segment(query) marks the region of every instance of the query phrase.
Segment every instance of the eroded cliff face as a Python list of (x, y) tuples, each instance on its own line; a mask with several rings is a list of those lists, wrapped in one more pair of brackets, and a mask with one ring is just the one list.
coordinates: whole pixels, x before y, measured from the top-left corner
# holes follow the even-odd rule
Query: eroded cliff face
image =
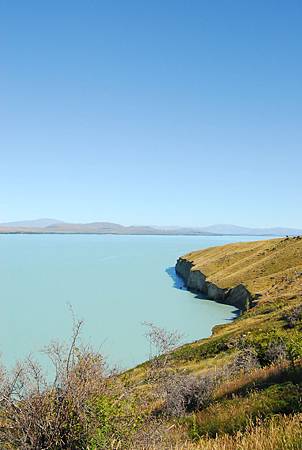
[(205, 275), (199, 270), (194, 269), (194, 265), (192, 262), (181, 257), (177, 261), (175, 269), (177, 274), (182, 277), (188, 289), (205, 294), (210, 299), (222, 303), (231, 305), (243, 311), (247, 310), (251, 305), (252, 298), (250, 293), (242, 283), (232, 288), (228, 289), (221, 288), (215, 284), (207, 280)]

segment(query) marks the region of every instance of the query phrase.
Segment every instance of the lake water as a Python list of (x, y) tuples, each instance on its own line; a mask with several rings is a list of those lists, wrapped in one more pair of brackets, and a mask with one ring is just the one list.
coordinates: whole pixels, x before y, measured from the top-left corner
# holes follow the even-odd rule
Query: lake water
[(123, 368), (132, 366), (148, 358), (149, 346), (144, 336), (143, 321), (152, 322), (169, 330), (178, 329), (184, 336), (183, 341), (188, 342), (210, 335), (213, 325), (225, 323), (235, 317), (234, 307), (199, 299), (185, 289), (179, 289), (181, 282), (175, 276), (174, 267), (177, 257), (193, 250), (236, 241), (253, 240), (257, 237), (128, 236), (66, 235), (0, 235), (0, 300), (1, 304), (0, 327), (0, 351), (4, 362), (9, 365), (31, 353), (35, 354), (52, 340), (66, 340), (71, 336), (72, 318), (67, 304), (71, 304), (76, 316), (84, 320), (83, 340), (103, 352), (111, 363)]

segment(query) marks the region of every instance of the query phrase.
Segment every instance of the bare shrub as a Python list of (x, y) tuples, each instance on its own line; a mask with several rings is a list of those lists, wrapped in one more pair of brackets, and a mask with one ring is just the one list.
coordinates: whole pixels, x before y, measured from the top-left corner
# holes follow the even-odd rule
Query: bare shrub
[(185, 413), (203, 408), (212, 400), (214, 391), (221, 373), (217, 371), (210, 372), (198, 377), (191, 375), (176, 373), (171, 364), (171, 353), (179, 344), (182, 335), (176, 331), (169, 332), (151, 323), (144, 323), (147, 328), (145, 335), (148, 339), (150, 343), (150, 360), (147, 367), (147, 381), (157, 384), (153, 389), (154, 395), (156, 399), (162, 399), (163, 405), (156, 410), (157, 415), (172, 416), (180, 416)]
[(285, 315), (284, 314), (283, 318), (286, 322), (287, 327), (290, 328), (294, 328), (302, 319), (302, 305), (301, 305), (294, 307), (292, 310)]
[(278, 364), (288, 360), (288, 351), (286, 346), (284, 342), (279, 340), (280, 341), (271, 341), (268, 346), (264, 356), (266, 360), (269, 364)]
[[(138, 398), (137, 385), (129, 386), (108, 370), (101, 354), (93, 352), (90, 348), (79, 344), (79, 337), (83, 322), (74, 320), (74, 327), (71, 341), (69, 345), (53, 343), (43, 350), (48, 357), (54, 369), (53, 379), (49, 379), (43, 372), (38, 363), (29, 358), (23, 364), (18, 364), (10, 374), (4, 370), (0, 370), (0, 449), (45, 450), (76, 450), (92, 448), (98, 449), (119, 448), (132, 448), (131, 444), (137, 432), (142, 432), (142, 425), (145, 421), (145, 411), (139, 409), (143, 402)], [(169, 365), (169, 354), (181, 338), (177, 332), (168, 333), (152, 324), (148, 324), (147, 336), (152, 347), (151, 381), (165, 378), (164, 374)], [(156, 441), (157, 429), (153, 417), (149, 427)]]
[(242, 374), (243, 373), (247, 373), (260, 367), (260, 364), (255, 349), (252, 347), (246, 347), (237, 353), (232, 361), (224, 367), (225, 377), (227, 378)]
[(198, 377), (191, 375), (176, 375), (172, 376), (166, 380), (162, 387), (165, 400), (164, 405), (161, 412), (165, 415), (170, 416), (180, 416), (186, 413), (199, 410), (205, 407), (211, 402), (219, 377), (217, 376), (217, 372), (211, 372)]
[(150, 349), (148, 371), (148, 381), (155, 381), (159, 379), (169, 367), (170, 358), (170, 354), (180, 343), (182, 336), (180, 333), (174, 330), (172, 331), (167, 331), (162, 328), (157, 326), (150, 322), (144, 322), (143, 325), (147, 327), (145, 335), (148, 340), (150, 345)]
[(77, 449), (86, 448), (89, 437), (100, 424), (96, 413), (90, 401), (108, 391), (108, 383), (105, 374), (105, 365), (102, 356), (93, 352), (87, 348), (79, 348), (77, 344), (82, 322), (75, 323), (72, 340), (69, 348), (56, 344), (50, 345), (45, 351), (53, 363), (55, 370), (54, 380), (50, 382), (44, 375), (39, 365), (29, 358), (25, 363), (17, 365), (11, 374), (1, 372), (1, 387), (0, 398), (2, 425), (0, 431), (0, 443), (2, 449), (15, 448), (26, 450), (38, 449), (42, 450)]

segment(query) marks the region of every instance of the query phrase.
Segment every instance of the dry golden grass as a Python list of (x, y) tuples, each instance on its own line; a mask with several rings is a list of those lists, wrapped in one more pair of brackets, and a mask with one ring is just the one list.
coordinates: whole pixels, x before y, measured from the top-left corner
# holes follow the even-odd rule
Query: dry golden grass
[(254, 299), (254, 306), (237, 320), (225, 325), (215, 326), (211, 337), (183, 346), (180, 350), (175, 352), (176, 360), (176, 365), (186, 368), (186, 364), (194, 372), (199, 372), (211, 362), (212, 367), (216, 365), (215, 359), (219, 360), (223, 354), (226, 361), (229, 354), (222, 350), (220, 354), (216, 351), (214, 360), (212, 354), (204, 350), (213, 344), (215, 339), (220, 338), (225, 341), (237, 337), (251, 334), (255, 336), (278, 330), (285, 333), (283, 317), (291, 310), (301, 304), (302, 292), (302, 238), (287, 238), (243, 243), (230, 244), (189, 253), (183, 257), (194, 264), (193, 270), (200, 270), (206, 275), (208, 280), (222, 287), (230, 287), (242, 283), (248, 288)]
[[(220, 337), (226, 339), (251, 333), (260, 333), (283, 328), (284, 324), (280, 319), (287, 311), (301, 303), (302, 293), (302, 238), (287, 238), (243, 243), (230, 244), (189, 253), (182, 257), (194, 263), (194, 270), (200, 270), (205, 273), (209, 280), (222, 287), (231, 287), (243, 282), (253, 295), (259, 294), (256, 305), (238, 319), (228, 324), (216, 326), (213, 330), (213, 336), (185, 345), (175, 352), (175, 362), (174, 367), (181, 371), (187, 371), (193, 373), (199, 373), (210, 368), (218, 367), (227, 362), (230, 354), (223, 351), (216, 355), (204, 354), (198, 357), (198, 351), (212, 343), (214, 338)], [(138, 380), (144, 377), (146, 366), (142, 365), (129, 371), (130, 378)]]
[(200, 270), (206, 275), (208, 280), (216, 284), (221, 287), (229, 288), (242, 283), (249, 289), (252, 294), (263, 293), (277, 285), (280, 289), (280, 281), (285, 287), (295, 291), (295, 287), (301, 290), (301, 280), (292, 281), (295, 272), (300, 272), (302, 267), (302, 239), (298, 238), (286, 238), (244, 243), (230, 244), (189, 253), (183, 257), (194, 264), (193, 270)]
[(285, 361), (285, 362), (253, 370), (251, 372), (242, 374), (234, 379), (228, 380), (220, 385), (216, 391), (215, 396), (216, 399), (223, 398), (254, 387), (268, 385), (285, 381), (287, 381), (293, 377), (296, 382), (302, 375), (302, 361), (297, 361), (294, 371), (291, 367), (290, 363)]
[(302, 446), (302, 414), (291, 417), (275, 418), (268, 423), (270, 424), (260, 423), (254, 427), (252, 426), (243, 433), (239, 432), (233, 436), (225, 435), (212, 439), (203, 439), (195, 446), (182, 447), (187, 449), (220, 450), (301, 450)]
[(277, 416), (269, 421), (260, 422), (255, 426), (249, 426), (245, 432), (239, 432), (234, 435), (224, 435), (213, 438), (201, 438), (198, 442), (186, 441), (182, 441), (171, 443), (163, 441), (151, 446), (139, 447), (143, 450), (302, 450), (302, 414), (298, 414), (290, 417), (282, 416)]

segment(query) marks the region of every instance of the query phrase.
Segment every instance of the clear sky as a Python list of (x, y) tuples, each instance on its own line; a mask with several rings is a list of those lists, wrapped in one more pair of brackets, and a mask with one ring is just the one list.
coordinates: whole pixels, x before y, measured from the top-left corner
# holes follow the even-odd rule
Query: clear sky
[(52, 217), (69, 221), (111, 221), (127, 224), (204, 225), (215, 223), (233, 223), (252, 226), (302, 226), (302, 0), (145, 0), (0, 0), (0, 221), (45, 217)]

